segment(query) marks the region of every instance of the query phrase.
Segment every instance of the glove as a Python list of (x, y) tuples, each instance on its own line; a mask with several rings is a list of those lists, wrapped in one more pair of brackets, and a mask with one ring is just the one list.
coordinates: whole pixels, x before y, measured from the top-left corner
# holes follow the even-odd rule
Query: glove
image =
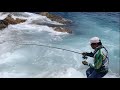
[(83, 61), (81, 62), (85, 65), (88, 65), (88, 62), (87, 61)]
[(82, 57), (83, 59), (87, 59), (87, 52), (83, 52), (82, 54), (83, 56)]
[(83, 52), (82, 55), (85, 56), (87, 55), (87, 52)]

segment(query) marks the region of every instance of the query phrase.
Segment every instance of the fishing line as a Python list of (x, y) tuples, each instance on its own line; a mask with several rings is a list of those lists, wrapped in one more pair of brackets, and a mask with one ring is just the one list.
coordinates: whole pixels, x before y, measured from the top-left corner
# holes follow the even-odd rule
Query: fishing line
[(70, 50), (62, 48), (50, 46), (46, 45), (36, 44), (18, 44), (21, 45), (33, 45), (46, 47), (51, 48), (59, 49), (65, 51), (74, 52), (72, 53), (82, 54), (82, 53)]

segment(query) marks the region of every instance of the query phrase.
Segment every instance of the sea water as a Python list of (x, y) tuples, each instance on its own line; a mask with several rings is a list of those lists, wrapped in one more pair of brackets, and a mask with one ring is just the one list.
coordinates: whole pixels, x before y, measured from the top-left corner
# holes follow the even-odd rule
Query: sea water
[[(72, 24), (68, 26), (72, 31), (73, 33), (71, 34), (58, 32), (54, 31), (51, 27), (49, 27), (46, 25), (38, 25), (32, 22), (46, 23), (50, 23), (59, 25), (60, 23), (53, 21), (52, 21), (45, 16), (42, 16), (34, 13), (24, 12), (15, 12), (17, 13), (12, 13), (12, 17), (15, 18), (19, 17), (17, 18), (27, 19), (27, 21), (23, 23), (14, 25), (10, 25), (6, 28), (5, 29), (0, 31), (0, 77), (3, 78), (9, 77), (12, 78), (17, 78), (15, 77), (24, 78), (22, 77), (29, 78), (37, 78), (35, 77), (42, 78), (86, 78), (86, 73), (85, 73), (88, 67), (83, 65), (81, 62), (83, 60), (81, 55), (79, 54), (58, 49), (40, 46), (37, 45), (46, 45), (65, 49), (72, 50), (78, 52), (89, 52), (93, 51), (91, 47), (90, 48), (89, 40), (90, 38), (96, 36), (100, 38), (103, 44), (107, 49), (109, 53), (109, 60), (110, 58), (109, 65), (109, 73), (103, 78), (116, 78), (120, 77), (120, 55), (119, 42), (120, 34), (119, 36), (120, 31), (119, 29), (120, 17), (120, 13), (118, 12), (50, 12), (53, 14), (59, 15), (68, 19), (72, 20)], [(0, 15), (0, 19), (4, 19), (9, 13), (4, 13), (4, 15), (1, 11)], [(93, 58), (88, 58), (87, 62), (93, 63)], [(25, 44), (38, 44), (36, 45), (23, 45)]]

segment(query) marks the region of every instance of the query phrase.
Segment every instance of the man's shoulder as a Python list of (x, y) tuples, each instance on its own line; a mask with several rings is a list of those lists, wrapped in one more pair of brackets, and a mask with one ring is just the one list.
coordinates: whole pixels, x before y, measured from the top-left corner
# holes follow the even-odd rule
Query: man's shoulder
[(107, 52), (105, 48), (101, 48), (102, 53), (107, 54)]

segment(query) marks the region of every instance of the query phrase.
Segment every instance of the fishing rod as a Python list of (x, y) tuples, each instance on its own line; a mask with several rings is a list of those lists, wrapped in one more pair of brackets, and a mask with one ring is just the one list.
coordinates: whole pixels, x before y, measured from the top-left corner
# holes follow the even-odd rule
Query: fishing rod
[(46, 45), (36, 44), (18, 44), (21, 45), (33, 45), (46, 47), (58, 49), (71, 52), (79, 54), (83, 54), (82, 53), (70, 50), (57, 47), (50, 46)]

